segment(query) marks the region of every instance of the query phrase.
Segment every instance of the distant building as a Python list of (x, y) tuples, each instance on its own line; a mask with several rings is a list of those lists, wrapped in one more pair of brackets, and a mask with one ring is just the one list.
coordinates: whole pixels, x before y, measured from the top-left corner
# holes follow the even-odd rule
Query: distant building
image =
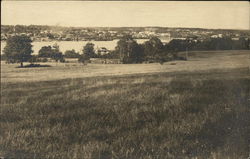
[(107, 48), (103, 47), (99, 48), (98, 47), (95, 49), (95, 53), (99, 55), (104, 55), (110, 53), (110, 52)]
[(235, 37), (237, 38), (231, 38), (231, 39), (236, 41), (239, 40), (239, 37)]
[(211, 35), (211, 38), (222, 38), (223, 36), (223, 34), (214, 34), (216, 35)]
[(177, 38), (172, 38), (175, 39), (182, 40), (186, 40), (188, 38), (184, 38), (180, 37), (181, 38), (175, 37)]
[(168, 43), (171, 39), (170, 33), (159, 33), (157, 37), (164, 43)]

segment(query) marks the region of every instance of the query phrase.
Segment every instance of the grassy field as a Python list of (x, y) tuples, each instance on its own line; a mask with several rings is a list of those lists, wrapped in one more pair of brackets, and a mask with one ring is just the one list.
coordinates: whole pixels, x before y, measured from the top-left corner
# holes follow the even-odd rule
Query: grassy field
[(84, 65), (76, 63), (42, 63), (46, 65), (50, 65), (53, 67), (27, 68), (15, 68), (20, 64), (6, 64), (3, 62), (1, 62), (1, 82), (18, 82), (41, 81), (56, 80), (60, 79), (73, 78), (79, 78), (99, 76), (117, 75), (132, 74), (140, 74), (160, 72), (180, 72), (207, 71), (217, 69), (249, 68), (250, 62), (250, 51), (240, 50), (235, 50), (231, 51), (213, 51), (193, 52), (189, 52), (189, 56), (188, 61), (175, 61), (167, 62), (162, 65), (158, 63), (148, 64), (126, 64), (128, 65), (120, 64), (92, 64)]
[[(15, 158), (81, 158), (108, 159), (112, 158), (137, 159), (187, 158), (236, 159), (240, 158), (245, 159), (250, 155), (250, 73), (248, 65), (233, 67), (226, 65), (225, 69), (209, 67), (206, 71), (197, 68), (190, 72), (181, 71), (163, 72), (112, 76), (78, 77), (61, 79), (61, 77), (38, 80), (17, 81), (12, 79), (5, 73), (11, 70), (13, 75), (15, 70), (21, 76), (27, 69), (10, 68), (1, 74), (5, 74), (6, 79), (1, 81), (0, 138), (0, 156)], [(56, 66), (48, 68), (31, 68), (34, 69), (48, 69), (60, 69)], [(150, 64), (149, 66), (157, 65), (158, 68), (162, 65)], [(171, 64), (166, 64), (161, 67), (167, 67)], [(223, 63), (230, 63), (229, 59)], [(87, 67), (100, 67), (91, 65)], [(224, 59), (230, 57), (225, 55)], [(119, 65), (130, 67), (135, 66)]]

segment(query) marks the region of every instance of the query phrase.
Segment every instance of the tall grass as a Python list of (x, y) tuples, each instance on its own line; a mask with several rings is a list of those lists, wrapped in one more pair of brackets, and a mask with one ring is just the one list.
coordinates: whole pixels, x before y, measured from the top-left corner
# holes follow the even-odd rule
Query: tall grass
[(247, 158), (250, 151), (250, 115), (249, 98), (250, 78), (246, 76), (248, 70), (240, 70), (235, 72), (221, 73), (199, 73), (170, 75), (165, 73), (150, 75), (134, 75), (119, 77), (102, 77), (79, 79), (69, 79), (56, 81), (20, 83), (2, 83), (1, 87), (0, 144), (0, 156), (19, 158), (133, 158), (196, 158)]

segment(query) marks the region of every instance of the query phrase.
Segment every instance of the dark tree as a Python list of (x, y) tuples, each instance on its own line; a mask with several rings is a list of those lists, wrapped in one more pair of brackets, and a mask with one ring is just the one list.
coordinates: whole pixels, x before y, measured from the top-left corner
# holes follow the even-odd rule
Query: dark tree
[(44, 46), (39, 50), (38, 55), (39, 57), (43, 57), (50, 58), (53, 52), (53, 51), (51, 46)]
[(64, 62), (64, 60), (62, 52), (60, 52), (59, 47), (56, 43), (53, 47), (49, 46), (43, 46), (39, 51), (39, 52), (38, 56), (40, 57), (51, 58), (55, 60), (56, 62), (61, 61), (59, 62)]
[(156, 37), (152, 37), (151, 39), (150, 37), (150, 40), (145, 42), (144, 45), (144, 51), (146, 58), (147, 59), (149, 60), (150, 59), (154, 60), (160, 56), (161, 56), (161, 55), (163, 52), (163, 46), (164, 46), (160, 39)]
[(5, 54), (1, 54), (0, 59), (1, 57), (1, 61), (7, 61), (6, 55)]
[(116, 51), (119, 55), (120, 59), (123, 63), (137, 63), (142, 61), (143, 55), (143, 50), (140, 44), (139, 46), (136, 41), (130, 35), (126, 35), (123, 37), (117, 42)]
[(129, 62), (132, 63), (141, 63), (144, 59), (144, 50), (143, 45), (139, 44), (135, 41), (133, 41), (133, 42), (129, 44), (129, 47), (131, 52), (129, 57), (127, 58), (129, 58)]
[(55, 44), (54, 44), (52, 49), (53, 51), (51, 58), (55, 60), (56, 62), (60, 61), (61, 62), (65, 62), (62, 52), (60, 52), (59, 47), (59, 45)]
[(78, 62), (85, 64), (89, 61), (89, 57), (84, 54), (80, 54), (82, 55), (79, 55), (78, 60)]
[(32, 57), (31, 54), (33, 51), (32, 52), (32, 47), (31, 43), (32, 41), (29, 36), (23, 35), (19, 35), (17, 36), (13, 36), (7, 39), (7, 42), (5, 47), (3, 51), (6, 56), (8, 64), (9, 63), (20, 63), (21, 65), (22, 68), (23, 66), (23, 62), (26, 62)]
[(127, 57), (125, 56), (129, 57), (130, 51), (128, 46), (129, 44), (134, 42), (133, 38), (131, 37), (133, 36), (127, 35), (123, 36), (117, 43), (116, 50), (119, 55), (119, 56), (121, 60), (125, 57)]
[(92, 43), (88, 43), (84, 46), (83, 50), (83, 54), (88, 58), (92, 58), (95, 57), (94, 44)]
[(172, 40), (168, 43), (166, 47), (171, 51), (175, 52), (184, 51), (185, 51), (188, 45), (188, 44), (187, 40), (174, 39)]
[(29, 60), (29, 61), (31, 64), (37, 62), (38, 62), (37, 58), (38, 60), (37, 56), (33, 55)]
[(79, 53), (78, 53), (73, 49), (74, 50), (69, 50), (65, 51), (64, 56), (64, 57), (69, 58), (78, 58), (80, 56)]

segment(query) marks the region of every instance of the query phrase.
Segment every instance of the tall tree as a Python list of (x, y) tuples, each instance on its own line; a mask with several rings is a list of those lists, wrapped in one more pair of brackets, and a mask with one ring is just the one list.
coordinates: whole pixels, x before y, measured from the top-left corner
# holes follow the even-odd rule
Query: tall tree
[(163, 51), (163, 46), (164, 46), (160, 39), (156, 37), (152, 37), (151, 39), (150, 37), (150, 40), (145, 42), (144, 45), (144, 49), (145, 55), (147, 59), (154, 59), (159, 56), (160, 56)]
[(119, 55), (120, 59), (123, 63), (137, 63), (142, 61), (143, 54), (143, 50), (141, 46), (131, 37), (133, 36), (127, 35), (126, 35), (123, 37), (117, 42), (116, 51)]
[(59, 45), (55, 43), (52, 48), (53, 52), (51, 58), (55, 60), (56, 62), (61, 61), (59, 62), (63, 62), (66, 60), (64, 60), (62, 52), (60, 52)]
[(128, 47), (130, 48), (130, 54), (128, 58), (129, 58), (129, 62), (132, 63), (141, 63), (144, 59), (144, 52), (143, 45), (139, 44), (135, 41), (131, 42), (133, 43), (129, 43)]
[(91, 58), (95, 57), (94, 44), (92, 43), (88, 43), (84, 46), (83, 50), (83, 54), (84, 54), (86, 58)]
[(23, 62), (27, 62), (32, 56), (31, 55), (33, 51), (32, 52), (32, 47), (31, 43), (32, 41), (29, 36), (23, 35), (16, 35), (18, 36), (13, 36), (7, 39), (6, 45), (3, 51), (6, 56), (7, 60), (7, 62), (12, 63), (20, 63), (21, 67), (23, 67)]
[(43, 57), (50, 58), (52, 53), (53, 53), (52, 47), (50, 46), (44, 46), (39, 50), (38, 55), (39, 57)]
[(51, 46), (53, 47), (49, 46), (43, 46), (39, 51), (39, 53), (38, 56), (41, 57), (51, 58), (54, 59), (57, 63), (58, 61), (63, 62), (64, 60), (62, 52), (60, 52), (59, 47), (56, 43), (55, 45)]

